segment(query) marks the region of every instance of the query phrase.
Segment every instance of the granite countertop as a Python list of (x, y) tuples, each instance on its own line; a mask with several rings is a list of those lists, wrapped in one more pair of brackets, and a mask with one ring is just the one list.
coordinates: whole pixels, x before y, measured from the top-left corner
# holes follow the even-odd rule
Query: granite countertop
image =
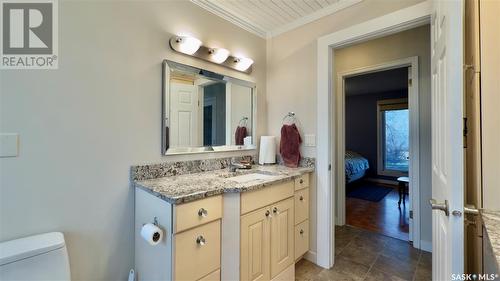
[(481, 210), (481, 214), (482, 220), (487, 232), (488, 237), (491, 245), (492, 250), (497, 262), (497, 267), (500, 267), (500, 211)]
[[(263, 166), (254, 165), (252, 169), (244, 170), (239, 170), (233, 173), (226, 169), (164, 177), (153, 179), (135, 181), (135, 186), (144, 190), (172, 204), (180, 204), (224, 193), (237, 192), (235, 193), (250, 191), (260, 189), (278, 183), (290, 180), (300, 176), (305, 173), (312, 172), (315, 168), (309, 167), (289, 168), (281, 165)], [(267, 180), (255, 180), (241, 183), (231, 180), (232, 177), (251, 173), (259, 173), (274, 176)]]

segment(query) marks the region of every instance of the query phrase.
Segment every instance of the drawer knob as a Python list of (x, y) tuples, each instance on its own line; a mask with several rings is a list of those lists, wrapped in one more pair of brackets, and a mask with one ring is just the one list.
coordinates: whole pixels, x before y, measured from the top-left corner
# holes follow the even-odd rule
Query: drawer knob
[(299, 199), (301, 201), (305, 200), (304, 199), (303, 196), (300, 196)]
[(270, 215), (270, 211), (268, 210), (266, 210), (265, 215), (267, 217), (271, 216)]
[(302, 228), (299, 232), (302, 236), (304, 232), (304, 231)]
[(302, 179), (300, 179), (299, 183), (302, 184), (304, 183), (304, 180)]
[(276, 207), (273, 208), (273, 213), (276, 214), (278, 213), (278, 208)]
[(206, 209), (202, 208), (198, 210), (198, 216), (203, 217), (207, 217), (208, 213), (208, 211)]
[(201, 235), (197, 237), (196, 242), (198, 245), (202, 246), (206, 244), (206, 239), (202, 236)]

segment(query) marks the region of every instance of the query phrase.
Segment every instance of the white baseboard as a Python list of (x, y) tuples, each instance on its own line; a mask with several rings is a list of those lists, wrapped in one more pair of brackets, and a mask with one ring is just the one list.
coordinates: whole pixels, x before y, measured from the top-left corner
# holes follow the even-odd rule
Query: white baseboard
[(308, 251), (304, 256), (305, 259), (315, 264), (317, 263), (317, 253), (312, 251)]
[(397, 186), (398, 184), (398, 182), (394, 180), (383, 179), (375, 178), (365, 178), (366, 181), (368, 181), (382, 184), (395, 185)]
[(420, 249), (424, 251), (431, 252), (432, 252), (432, 243), (431, 241), (427, 241), (421, 240), (420, 243)]

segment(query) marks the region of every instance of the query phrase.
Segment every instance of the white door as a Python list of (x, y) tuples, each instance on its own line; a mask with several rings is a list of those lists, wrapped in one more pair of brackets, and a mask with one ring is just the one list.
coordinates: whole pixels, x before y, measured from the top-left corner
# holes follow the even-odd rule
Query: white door
[(463, 40), (463, 1), (455, 0), (446, 1), (438, 0), (433, 0), (433, 7), (431, 23), (432, 113), (432, 180), (433, 210), (432, 215), (433, 249), (433, 280), (452, 280), (452, 274), (462, 274), (464, 269), (464, 226), (463, 222), (464, 178), (463, 123)]
[(199, 102), (198, 87), (190, 84), (176, 83), (171, 83), (170, 96), (171, 117), (170, 128), (170, 145), (173, 147), (185, 147), (200, 146), (198, 135), (199, 133), (198, 124)]

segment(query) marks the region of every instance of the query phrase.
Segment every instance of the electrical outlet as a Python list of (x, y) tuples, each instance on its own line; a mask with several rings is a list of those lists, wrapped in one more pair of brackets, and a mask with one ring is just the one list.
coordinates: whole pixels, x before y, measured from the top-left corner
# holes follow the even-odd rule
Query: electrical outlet
[(1, 158), (8, 157), (16, 157), (18, 156), (19, 148), (19, 135), (15, 133), (4, 133), (0, 134), (0, 156)]
[(309, 147), (314, 147), (316, 146), (316, 142), (315, 135), (313, 134), (305, 134), (304, 139), (305, 137), (304, 146)]

